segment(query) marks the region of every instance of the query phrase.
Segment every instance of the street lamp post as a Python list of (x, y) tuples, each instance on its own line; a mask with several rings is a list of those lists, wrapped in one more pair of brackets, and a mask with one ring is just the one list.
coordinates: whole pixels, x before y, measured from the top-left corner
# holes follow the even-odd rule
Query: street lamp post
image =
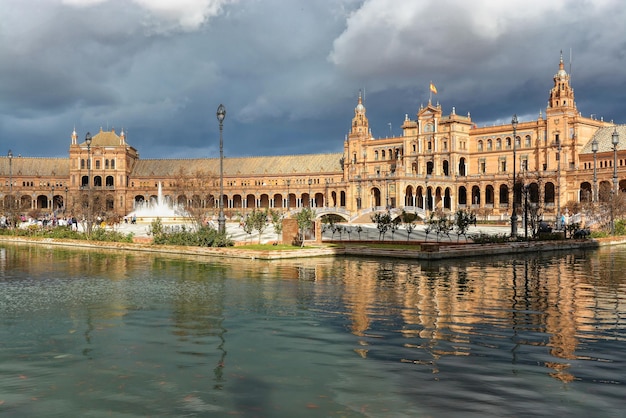
[(63, 203), (63, 212), (65, 216), (66, 210), (66, 209), (68, 201), (68, 186), (65, 186), (65, 199)]
[(386, 210), (388, 210), (390, 209), (389, 198), (389, 181), (390, 183), (389, 177), (389, 173), (387, 173), (385, 174), (386, 192)]
[(88, 199), (87, 206), (88, 210), (87, 215), (87, 235), (89, 236), (91, 232), (92, 226), (92, 213), (93, 209), (92, 204), (91, 169), (91, 158), (90, 149), (92, 141), (92, 137), (90, 133), (91, 132), (87, 132), (85, 138), (85, 143), (87, 144), (88, 158), (87, 160), (88, 176), (87, 184), (88, 188)]
[(557, 130), (555, 139), (557, 151), (557, 174), (556, 172), (557, 178), (557, 192), (556, 196), (557, 200), (557, 216), (556, 222), (557, 230), (561, 230), (564, 226), (562, 221), (560, 200), (561, 196), (561, 192), (560, 188), (561, 184), (561, 165), (560, 161), (561, 153), (561, 144), (558, 131)]
[(291, 180), (289, 179), (286, 180), (287, 188), (287, 208), (287, 212), (289, 212), (290, 200), (290, 193), (289, 189)]
[(598, 198), (597, 179), (597, 158), (598, 146), (598, 142), (596, 138), (594, 138), (591, 145), (592, 147), (592, 151), (594, 156), (593, 175), (593, 182), (592, 201), (593, 203), (597, 202)]
[(225, 231), (225, 218), (223, 206), (223, 122), (226, 115), (226, 111), (224, 105), (220, 104), (218, 107), (216, 115), (219, 123), (220, 154), (220, 187), (219, 204), (218, 227), (218, 231), (223, 234)]
[(517, 217), (516, 194), (516, 132), (518, 124), (518, 120), (516, 114), (514, 114), (511, 122), (513, 130), (513, 200), (512, 204), (511, 225), (511, 239), (517, 239)]
[(617, 168), (617, 147), (619, 143), (619, 135), (615, 127), (613, 134), (612, 135), (612, 142), (614, 155), (613, 170), (613, 188), (612, 192), (613, 198), (611, 204), (611, 232), (613, 236), (615, 232), (614, 210), (619, 191), (618, 187)]
[(8, 156), (9, 162), (9, 198), (8, 202), (10, 206), (9, 207), (9, 212), (11, 219), (7, 222), (9, 222), (9, 227), (12, 227), (13, 221), (15, 216), (13, 212), (14, 203), (14, 199), (12, 193), (12, 162), (13, 154), (11, 150), (9, 149), (7, 156)]
[(312, 179), (309, 178), (308, 180), (309, 192), (308, 194), (309, 198), (309, 208), (313, 207), (312, 206), (311, 190), (312, 180)]
[(54, 192), (55, 188), (53, 184), (51, 187), (51, 216), (54, 212)]
[(618, 192), (617, 171), (617, 147), (619, 143), (619, 135), (616, 129), (616, 127), (614, 131), (612, 134), (612, 142), (614, 155), (613, 174), (613, 189), (616, 194)]

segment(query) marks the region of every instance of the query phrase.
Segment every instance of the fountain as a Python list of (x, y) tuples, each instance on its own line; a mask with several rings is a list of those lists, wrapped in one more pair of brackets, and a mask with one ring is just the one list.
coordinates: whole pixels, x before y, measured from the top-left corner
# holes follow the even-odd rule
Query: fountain
[(149, 224), (158, 218), (165, 224), (177, 224), (189, 222), (189, 213), (185, 210), (183, 206), (173, 203), (164, 198), (162, 190), (162, 185), (159, 181), (156, 199), (153, 198), (137, 203), (134, 211), (127, 215), (128, 220), (135, 219), (136, 223)]

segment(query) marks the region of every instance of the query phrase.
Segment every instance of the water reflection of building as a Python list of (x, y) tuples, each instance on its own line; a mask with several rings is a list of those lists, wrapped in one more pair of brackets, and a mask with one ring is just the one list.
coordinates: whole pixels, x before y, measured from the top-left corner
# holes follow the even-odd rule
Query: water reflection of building
[[(490, 264), (458, 263), (427, 265), (411, 262), (391, 262), (354, 259), (342, 260), (343, 276), (338, 279), (336, 266), (333, 273), (323, 268), (317, 270), (317, 281), (344, 280), (344, 291), (340, 297), (346, 310), (350, 323), (349, 329), (358, 339), (361, 348), (355, 350), (360, 355), (367, 358), (370, 345), (376, 345), (378, 321), (400, 321), (394, 325), (405, 339), (404, 348), (415, 350), (415, 356), (397, 359), (431, 368), (434, 373), (438, 372), (437, 361), (444, 356), (469, 356), (476, 344), (484, 344), (486, 349), (504, 349), (511, 352), (511, 364), (536, 364), (537, 358), (541, 358), (553, 377), (567, 383), (575, 378), (570, 369), (570, 362), (579, 358), (576, 353), (582, 338), (594, 338), (598, 298), (595, 294), (590, 272), (578, 271), (575, 256), (556, 259), (524, 259), (513, 263), (508, 259), (496, 259)], [(610, 311), (614, 322), (618, 311), (613, 306)]]
[[(573, 89), (561, 58), (549, 94), (548, 107), (533, 120), (520, 122), (513, 139), (513, 128), (508, 121), (500, 125), (478, 127), (469, 115), (458, 114), (454, 107), (447, 116), (440, 105), (429, 102), (417, 110), (414, 118), (404, 117), (401, 136), (378, 138), (373, 136), (362, 97), (358, 98), (348, 134), (342, 140), (343, 152), (325, 154), (224, 158), (224, 207), (227, 214), (232, 215), (257, 207), (287, 210), (313, 206), (321, 213), (335, 213), (347, 219), (355, 219), (373, 210), (384, 210), (389, 207), (415, 211), (421, 216), (436, 208), (453, 211), (466, 208), (499, 218), (509, 214), (513, 197), (513, 168), (516, 163), (532, 204), (536, 203), (547, 218), (554, 218), (566, 201), (591, 201), (595, 184), (590, 183), (597, 157), (598, 185), (600, 192), (611, 189), (613, 172), (612, 132), (616, 129), (622, 139), (617, 148), (619, 163), (617, 168), (619, 189), (626, 190), (626, 127), (592, 117), (584, 117), (576, 106)], [(156, 198), (157, 184), (162, 183), (165, 196), (172, 202), (204, 208), (210, 213), (217, 207), (219, 158), (142, 160), (124, 131), (100, 131), (91, 138), (90, 147), (74, 132), (70, 135), (69, 158), (32, 158), (24, 156), (0, 157), (0, 195), (3, 211), (18, 206), (24, 214), (34, 209), (45, 212), (78, 211), (87, 189), (96, 194), (105, 212), (123, 215), (131, 212), (138, 202)], [(597, 139), (597, 153), (592, 152), (592, 139)], [(513, 162), (515, 148), (519, 161)], [(193, 189), (191, 183), (205, 185)]]

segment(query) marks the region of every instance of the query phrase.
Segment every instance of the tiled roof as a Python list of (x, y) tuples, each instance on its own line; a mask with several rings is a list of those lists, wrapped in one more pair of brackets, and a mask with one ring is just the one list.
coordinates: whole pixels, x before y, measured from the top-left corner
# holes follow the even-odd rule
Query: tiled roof
[[(283, 156), (241, 157), (232, 158), (224, 157), (224, 176), (247, 176), (279, 175), (317, 173), (341, 173), (342, 169), (340, 160), (343, 154), (337, 153), (329, 154), (310, 154)], [(186, 172), (203, 171), (213, 173), (219, 173), (219, 158), (211, 158), (209, 159), (169, 159), (139, 160), (133, 171), (132, 175), (138, 177), (162, 177), (170, 176), (180, 171), (182, 167)]]
[(27, 157), (13, 156), (11, 163), (9, 161), (9, 157), (0, 158), (0, 173), (9, 177), (10, 171), (13, 176), (56, 176), (69, 178), (69, 168), (70, 160), (67, 158), (43, 158)]
[[(123, 145), (122, 138), (116, 134), (115, 130), (107, 131), (103, 131), (101, 128), (100, 132), (92, 136), (92, 140), (91, 147), (102, 146), (106, 147), (117, 146)], [(80, 145), (86, 147), (84, 140)]]
[(626, 150), (626, 125), (617, 125), (613, 126), (599, 128), (591, 139), (584, 146), (581, 151), (581, 154), (592, 153), (592, 142), (595, 138), (598, 143), (598, 152), (606, 152), (613, 151), (612, 136), (615, 129), (619, 135), (619, 142), (617, 146), (618, 150)]

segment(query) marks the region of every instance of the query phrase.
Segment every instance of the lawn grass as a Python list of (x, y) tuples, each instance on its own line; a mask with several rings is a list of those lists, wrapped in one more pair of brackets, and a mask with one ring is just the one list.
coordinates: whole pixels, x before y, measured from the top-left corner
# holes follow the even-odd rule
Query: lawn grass
[(239, 245), (234, 248), (239, 249), (251, 250), (268, 251), (281, 251), (292, 250), (309, 249), (313, 247), (307, 247), (307, 246), (303, 247), (284, 244), (272, 245), (274, 244), (247, 244), (245, 245)]

